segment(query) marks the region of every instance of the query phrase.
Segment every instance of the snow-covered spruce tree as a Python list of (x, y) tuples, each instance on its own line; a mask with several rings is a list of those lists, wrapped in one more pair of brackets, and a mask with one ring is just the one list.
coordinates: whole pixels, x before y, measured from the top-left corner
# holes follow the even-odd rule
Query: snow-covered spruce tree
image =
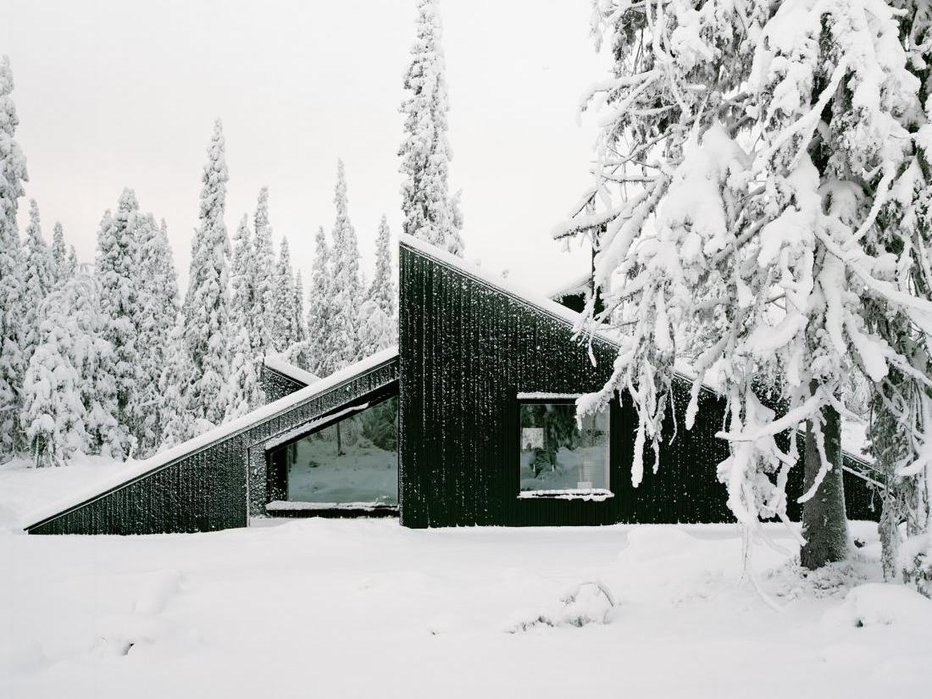
[(192, 385), (195, 377), (194, 367), (185, 342), (184, 329), (184, 317), (180, 312), (167, 342), (165, 366), (159, 380), (160, 398), (159, 410), (162, 430), (160, 448), (166, 449), (196, 436), (201, 426), (191, 404)]
[[(899, 354), (910, 359), (912, 371), (891, 367), (874, 392), (868, 433), (873, 457), (883, 470), (887, 487), (884, 491), (880, 528), (884, 574), (889, 579), (906, 579), (928, 596), (932, 596), (932, 542), (929, 495), (930, 457), (928, 442), (929, 423), (932, 413), (928, 388), (922, 377), (929, 372), (930, 358), (928, 336), (914, 325), (907, 314), (889, 308), (887, 304), (868, 299), (866, 303), (866, 326), (883, 338)], [(908, 54), (907, 68), (919, 81), (918, 102), (927, 106), (925, 118), (916, 119), (906, 127), (915, 134), (912, 157), (877, 218), (877, 225), (883, 232), (874, 239), (873, 255), (927, 259), (932, 245), (932, 142), (918, 133), (930, 130), (929, 97), (932, 92), (932, 5), (914, 0), (901, 0), (894, 3), (902, 12), (899, 18), (900, 39)], [(926, 296), (931, 292), (928, 267), (911, 259), (910, 264), (898, 267), (899, 285), (910, 287)]]
[(139, 295), (137, 324), (139, 365), (137, 393), (140, 417), (136, 434), (139, 452), (143, 455), (152, 454), (162, 443), (163, 421), (160, 379), (168, 359), (166, 343), (174, 327), (179, 308), (178, 287), (165, 221), (157, 225), (152, 213), (141, 218), (138, 228), (138, 248), (139, 256), (137, 267)]
[(55, 285), (62, 284), (70, 275), (69, 270), (68, 251), (65, 244), (63, 229), (61, 222), (55, 222), (53, 229), (52, 254), (55, 283)]
[(390, 232), (386, 217), (383, 215), (380, 221), (376, 244), (376, 266), (373, 281), (369, 289), (369, 298), (377, 304), (387, 318), (391, 318), (395, 316), (396, 294), (392, 273), (392, 262)]
[(69, 248), (65, 266), (65, 275), (67, 279), (74, 276), (78, 268), (78, 263), (76, 251), (72, 244)]
[(141, 386), (145, 383), (143, 352), (140, 325), (143, 314), (144, 291), (141, 284), (140, 265), (140, 245), (144, 236), (145, 220), (141, 215), (134, 191), (128, 188), (121, 193), (115, 214), (107, 211), (102, 220), (98, 233), (95, 271), (100, 287), (101, 310), (107, 324), (104, 337), (113, 349), (110, 365), (117, 401), (116, 419), (119, 426), (119, 435), (116, 442), (110, 445), (110, 454), (117, 458), (127, 458), (136, 452), (148, 409), (141, 402)]
[(334, 201), (337, 213), (332, 235), (331, 267), (332, 271), (330, 331), (327, 336), (326, 354), (332, 363), (331, 371), (347, 366), (361, 357), (358, 334), (359, 322), (359, 308), (363, 298), (359, 262), (360, 258), (357, 236), (348, 215), (347, 187), (343, 162), (339, 159)]
[(360, 344), (364, 354), (369, 354), (393, 345), (397, 340), (397, 319), (395, 315), (395, 291), (392, 277), (391, 262), (390, 234), (386, 218), (382, 216), (377, 239), (375, 276), (369, 290), (367, 299), (360, 309)]
[(15, 131), (19, 122), (11, 95), (14, 86), (9, 57), (3, 56), (0, 60), (0, 460), (16, 449), (14, 438), (19, 429), (19, 417), (22, 405), (20, 393), (26, 364), (21, 347), (22, 333), (22, 321), (20, 309), (22, 286), (22, 262), (17, 217), (19, 200), (24, 194), (23, 183), (28, 180), (25, 158), (15, 138)]
[(462, 218), (459, 207), (459, 193), (452, 199), (449, 193), (449, 162), (452, 156), (447, 138), (447, 123), (448, 101), (440, 19), (437, 0), (419, 0), (415, 42), (411, 50), (411, 62), (404, 76), (405, 98), (400, 108), (405, 117), (403, 142), (398, 153), (402, 160), (400, 170), (405, 177), (402, 189), (403, 231), (454, 254), (461, 255), (463, 251), (461, 232)]
[[(898, 368), (926, 386), (929, 378), (864, 322), (868, 300), (878, 303), (889, 314), (902, 313), (924, 333), (932, 329), (932, 307), (923, 291), (908, 284), (904, 273), (926, 264), (911, 242), (899, 258), (881, 251), (887, 230), (879, 216), (902, 185), (921, 140), (912, 124), (927, 121), (918, 101), (918, 80), (909, 72), (895, 14), (883, 0), (762, 3), (663, 1), (650, 3), (597, 0), (594, 14), (596, 35), (611, 40), (615, 62), (612, 77), (592, 89), (586, 102), (602, 111), (595, 187), (590, 198), (595, 210), (556, 230), (557, 236), (602, 228), (594, 280), (608, 303), (600, 318), (612, 318), (624, 335), (613, 374), (603, 391), (579, 402), (582, 413), (599, 408), (619, 388), (631, 393), (639, 415), (632, 482), (642, 480), (642, 448), (649, 439), (656, 446), (670, 394), (674, 359), (682, 347), (689, 348), (696, 376), (685, 427), (693, 426), (701, 381), (714, 378), (727, 400), (729, 458), (718, 467), (731, 510), (750, 535), (763, 517), (785, 517), (787, 472), (798, 459), (795, 438), (785, 454), (773, 438), (807, 422), (802, 563), (810, 569), (845, 556), (847, 546), (841, 483), (838, 408), (846, 375), (859, 370), (876, 383)], [(780, 394), (789, 408), (779, 419), (759, 399), (760, 386)]]
[(304, 295), (301, 271), (297, 270), (294, 282), (294, 316), (291, 322), (291, 326), (295, 339), (282, 355), (286, 361), (301, 368), (308, 369), (311, 364), (304, 307)]
[(22, 258), (23, 262), (22, 275), (21, 305), (19, 310), (22, 326), (22, 333), (20, 347), (23, 353), (23, 360), (28, 364), (32, 354), (39, 343), (39, 313), (43, 301), (54, 285), (55, 281), (55, 273), (51, 249), (46, 243), (42, 235), (39, 210), (35, 200), (30, 200), (29, 221), (23, 246)]
[(64, 285), (48, 295), (42, 304), (39, 320), (39, 343), (32, 355), (25, 375), (23, 391), (24, 401), (22, 420), (27, 449), (35, 466), (61, 465), (77, 452), (88, 452), (90, 444), (85, 425), (86, 411), (82, 398), (83, 377), (79, 374), (80, 360), (92, 339), (86, 336), (80, 320), (75, 318), (72, 300), (75, 288), (66, 281)]
[(200, 199), (199, 222), (192, 245), (189, 282), (183, 309), (185, 345), (190, 356), (194, 374), (190, 395), (191, 407), (196, 417), (215, 425), (221, 422), (226, 411), (224, 386), (229, 372), (228, 348), (228, 261), (230, 246), (224, 221), (227, 174), (224, 151), (224, 141), (221, 122), (217, 119), (208, 150), (208, 160), (203, 172)]
[(121, 454), (120, 444), (125, 437), (125, 431), (117, 424), (117, 391), (114, 377), (112, 345), (104, 338), (109, 330), (108, 319), (101, 312), (100, 286), (95, 278), (86, 274), (76, 273), (67, 280), (60, 289), (62, 299), (56, 304), (61, 308), (62, 324), (69, 338), (68, 359), (80, 378), (79, 393), (83, 409), (83, 419), (89, 453), (115, 457)]
[(308, 370), (319, 376), (326, 376), (334, 370), (333, 360), (330, 354), (329, 336), (332, 331), (331, 322), (333, 310), (332, 287), (333, 286), (331, 256), (324, 229), (320, 227), (315, 238), (315, 254), (313, 263), (308, 297), (306, 349), (305, 354)]
[(267, 187), (263, 187), (259, 192), (254, 222), (255, 226), (254, 262), (255, 270), (255, 300), (252, 318), (253, 326), (252, 334), (255, 353), (260, 357), (272, 350), (272, 340), (275, 324), (275, 262), (268, 204), (269, 192)]
[(292, 322), (292, 331), (294, 338), (294, 343), (301, 343), (305, 342), (307, 332), (304, 307), (304, 290), (302, 276), (300, 269), (296, 271), (294, 285), (294, 299), (293, 306), (294, 312)]
[(274, 283), (272, 339), (271, 347), (274, 352), (281, 353), (287, 350), (296, 340), (294, 322), (296, 312), (294, 298), (295, 294), (294, 283), (294, 276), (290, 261), (289, 247), (287, 238), (283, 237), (280, 246), (278, 259), (275, 266)]
[(254, 248), (247, 217), (243, 216), (234, 237), (233, 255), (230, 274), (230, 324), (232, 339), (230, 350), (230, 377), (227, 383), (228, 390), (226, 419), (231, 419), (249, 412), (262, 402), (260, 371), (261, 356), (255, 355), (256, 345), (252, 335), (255, 325), (254, 314), (256, 310), (256, 274)]

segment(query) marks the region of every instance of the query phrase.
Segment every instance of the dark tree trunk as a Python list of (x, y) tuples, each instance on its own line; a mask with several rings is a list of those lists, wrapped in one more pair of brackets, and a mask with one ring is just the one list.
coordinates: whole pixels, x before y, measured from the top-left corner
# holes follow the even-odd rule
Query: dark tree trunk
[(341, 423), (337, 422), (335, 428), (336, 426), (337, 448), (337, 456), (343, 456), (344, 452), (342, 448), (342, 438), (341, 433), (340, 424)]
[[(826, 406), (821, 413), (824, 420), (822, 427), (826, 457), (832, 465), (814, 496), (803, 504), (802, 519), (802, 532), (806, 542), (801, 551), (801, 563), (806, 569), (814, 570), (828, 563), (846, 559), (848, 547), (848, 532), (844, 498), (841, 441), (841, 418), (837, 410)], [(808, 490), (814, 482), (821, 466), (821, 461), (811, 421), (807, 425), (804, 458), (804, 492)]]

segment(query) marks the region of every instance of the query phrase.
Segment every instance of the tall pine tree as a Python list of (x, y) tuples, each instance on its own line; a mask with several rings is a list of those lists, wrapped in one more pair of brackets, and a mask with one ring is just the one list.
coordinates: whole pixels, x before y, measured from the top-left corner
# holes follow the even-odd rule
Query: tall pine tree
[(256, 301), (256, 260), (247, 216), (243, 216), (234, 238), (234, 246), (230, 277), (230, 322), (232, 341), (230, 352), (231, 372), (228, 387), (226, 419), (231, 419), (246, 413), (258, 406), (262, 400), (259, 363), (262, 357), (256, 354), (258, 348), (252, 336), (255, 327)]
[(272, 347), (275, 352), (280, 353), (285, 352), (296, 340), (296, 330), (294, 326), (295, 310), (295, 301), (294, 276), (290, 261), (289, 247), (287, 238), (283, 237), (280, 246), (278, 259), (276, 264), (274, 278), (275, 282), (274, 295), (272, 335)]
[(21, 295), (22, 291), (22, 262), (17, 217), (19, 200), (24, 194), (23, 183), (28, 180), (25, 158), (14, 136), (19, 122), (11, 95), (14, 86), (9, 57), (3, 56), (0, 60), (0, 458), (12, 453), (16, 447), (14, 438), (18, 431), (22, 403), (20, 394), (26, 365), (21, 345), (22, 337)]
[(76, 315), (73, 284), (66, 283), (48, 295), (40, 308), (38, 332), (39, 342), (30, 360), (24, 382), (24, 408), (22, 417), (23, 427), (29, 454), (36, 466), (61, 465), (77, 452), (87, 452), (91, 446), (86, 428), (86, 410), (83, 400), (82, 358), (84, 353), (93, 348), (94, 338), (88, 337), (83, 327), (82, 319)]
[(55, 284), (62, 284), (70, 275), (68, 257), (68, 251), (65, 244), (63, 229), (62, 224), (56, 221), (53, 228), (53, 232), (52, 253)]
[(143, 381), (140, 351), (142, 345), (139, 330), (144, 294), (140, 284), (139, 268), (142, 218), (134, 191), (128, 188), (121, 193), (115, 214), (105, 213), (98, 234), (95, 272), (99, 281), (101, 309), (108, 325), (104, 336), (113, 349), (110, 364), (117, 403), (116, 418), (119, 428), (118, 442), (111, 445), (112, 455), (125, 458), (135, 452), (147, 410), (140, 402), (140, 386)]
[(460, 194), (451, 199), (448, 182), (451, 153), (447, 138), (447, 121), (448, 103), (444, 57), (441, 43), (442, 33), (437, 0), (419, 0), (415, 42), (411, 51), (412, 58), (404, 78), (405, 98), (400, 109), (405, 116), (403, 142), (399, 151), (402, 161), (400, 169), (405, 178), (402, 188), (403, 232), (460, 256), (464, 249), (461, 235), (462, 217), (459, 207)]
[(395, 289), (392, 277), (390, 235), (386, 217), (383, 215), (379, 228), (376, 250), (376, 270), (367, 298), (360, 311), (360, 343), (364, 354), (369, 354), (392, 345), (397, 341), (397, 319), (395, 315)]
[(263, 187), (259, 192), (255, 217), (255, 300), (252, 321), (252, 335), (255, 353), (261, 357), (269, 351), (273, 351), (272, 346), (275, 324), (275, 263), (272, 234), (269, 215), (269, 192), (267, 187)]
[(332, 271), (332, 314), (330, 320), (330, 331), (327, 336), (327, 347), (325, 351), (333, 365), (332, 370), (344, 367), (360, 358), (361, 350), (359, 342), (359, 307), (363, 300), (360, 274), (358, 240), (348, 214), (348, 200), (345, 173), (343, 162), (339, 159), (334, 201), (337, 213), (332, 235), (332, 251), (331, 255)]
[(334, 362), (330, 353), (329, 336), (332, 330), (331, 321), (333, 311), (331, 254), (324, 229), (320, 227), (315, 237), (315, 251), (309, 288), (307, 316), (306, 360), (308, 370), (319, 376), (326, 376), (334, 370)]
[(55, 273), (51, 249), (46, 243), (42, 235), (39, 210), (35, 200), (30, 200), (29, 219), (23, 249), (23, 268), (21, 306), (22, 338), (20, 344), (24, 361), (28, 364), (32, 354), (39, 342), (39, 315), (41, 304), (55, 283)]
[(189, 284), (184, 305), (184, 339), (193, 367), (194, 378), (191, 387), (191, 405), (195, 415), (215, 425), (221, 422), (225, 413), (224, 386), (229, 370), (228, 349), (228, 261), (230, 247), (224, 220), (226, 193), (226, 184), (229, 178), (225, 158), (225, 147), (221, 122), (217, 119), (208, 150), (208, 161), (203, 170), (199, 212), (199, 222), (192, 245)]
[(140, 454), (147, 455), (157, 449), (162, 442), (163, 416), (160, 409), (161, 399), (160, 379), (168, 359), (167, 341), (174, 327), (179, 308), (177, 279), (164, 220), (158, 226), (151, 213), (140, 219), (137, 269), (139, 296), (137, 325), (139, 365), (137, 392), (140, 415), (136, 433)]

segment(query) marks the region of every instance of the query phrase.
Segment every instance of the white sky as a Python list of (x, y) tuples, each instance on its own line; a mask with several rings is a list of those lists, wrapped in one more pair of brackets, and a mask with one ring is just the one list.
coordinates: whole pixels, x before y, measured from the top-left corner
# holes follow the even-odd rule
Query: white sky
[[(0, 53), (11, 56), (20, 125), (17, 138), (26, 155), (30, 177), (26, 194), (39, 202), (46, 240), (58, 219), (82, 261), (93, 260), (96, 231), (104, 209), (113, 208), (124, 185), (135, 189), (142, 208), (166, 219), (180, 278), (186, 281), (191, 237), (196, 224), (201, 172), (214, 117), (223, 118), (230, 175), (226, 223), (231, 236), (241, 215), (252, 212), (259, 187), (269, 185), (272, 223), (277, 236), (288, 235), (293, 261), (308, 280), (316, 228), (332, 229), (332, 196), (337, 157), (345, 159), (352, 219), (359, 236), (364, 268), (371, 277), (376, 226), (383, 211), (397, 234), (401, 221), (397, 149), (402, 137), (402, 80), (414, 34), (415, 0), (83, 0), (0, 0)], [(590, 0), (446, 0), (441, 4), (450, 98), (451, 186), (463, 189), (465, 255), (495, 269), (509, 269), (514, 280), (545, 291), (585, 269), (585, 251), (566, 253), (548, 235), (586, 188), (595, 129), (590, 118), (577, 125), (576, 110), (583, 88), (605, 75), (588, 33)], [(21, 232), (28, 206), (21, 204)]]

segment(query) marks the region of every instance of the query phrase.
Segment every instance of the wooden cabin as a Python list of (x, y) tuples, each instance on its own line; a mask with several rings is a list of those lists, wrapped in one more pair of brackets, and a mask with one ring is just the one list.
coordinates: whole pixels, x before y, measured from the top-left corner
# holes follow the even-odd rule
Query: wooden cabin
[[(312, 516), (397, 516), (406, 527), (572, 525), (733, 521), (715, 468), (727, 455), (727, 445), (715, 436), (723, 424), (724, 402), (710, 389), (702, 390), (696, 426), (687, 432), (671, 413), (656, 472), (648, 453), (643, 481), (636, 489), (631, 483), (635, 420), (634, 410), (622, 394), (602, 413), (577, 425), (574, 399), (604, 386), (618, 349), (609, 334), (596, 334), (590, 346), (576, 337), (580, 294), (565, 294), (575, 309), (521, 290), (461, 260), (403, 235), (399, 255), (399, 344), (321, 380), (274, 359), (265, 364), (263, 378), (269, 403), (234, 421), (132, 466), (117, 476), (37, 515), (24, 529), (33, 534), (136, 534), (208, 531), (247, 526), (257, 518)], [(878, 478), (867, 462), (845, 454), (844, 486), (849, 519), (876, 519), (879, 513)], [(684, 411), (691, 382), (683, 377), (674, 384), (675, 410)], [(796, 468), (789, 490), (801, 494), (801, 468)]]

